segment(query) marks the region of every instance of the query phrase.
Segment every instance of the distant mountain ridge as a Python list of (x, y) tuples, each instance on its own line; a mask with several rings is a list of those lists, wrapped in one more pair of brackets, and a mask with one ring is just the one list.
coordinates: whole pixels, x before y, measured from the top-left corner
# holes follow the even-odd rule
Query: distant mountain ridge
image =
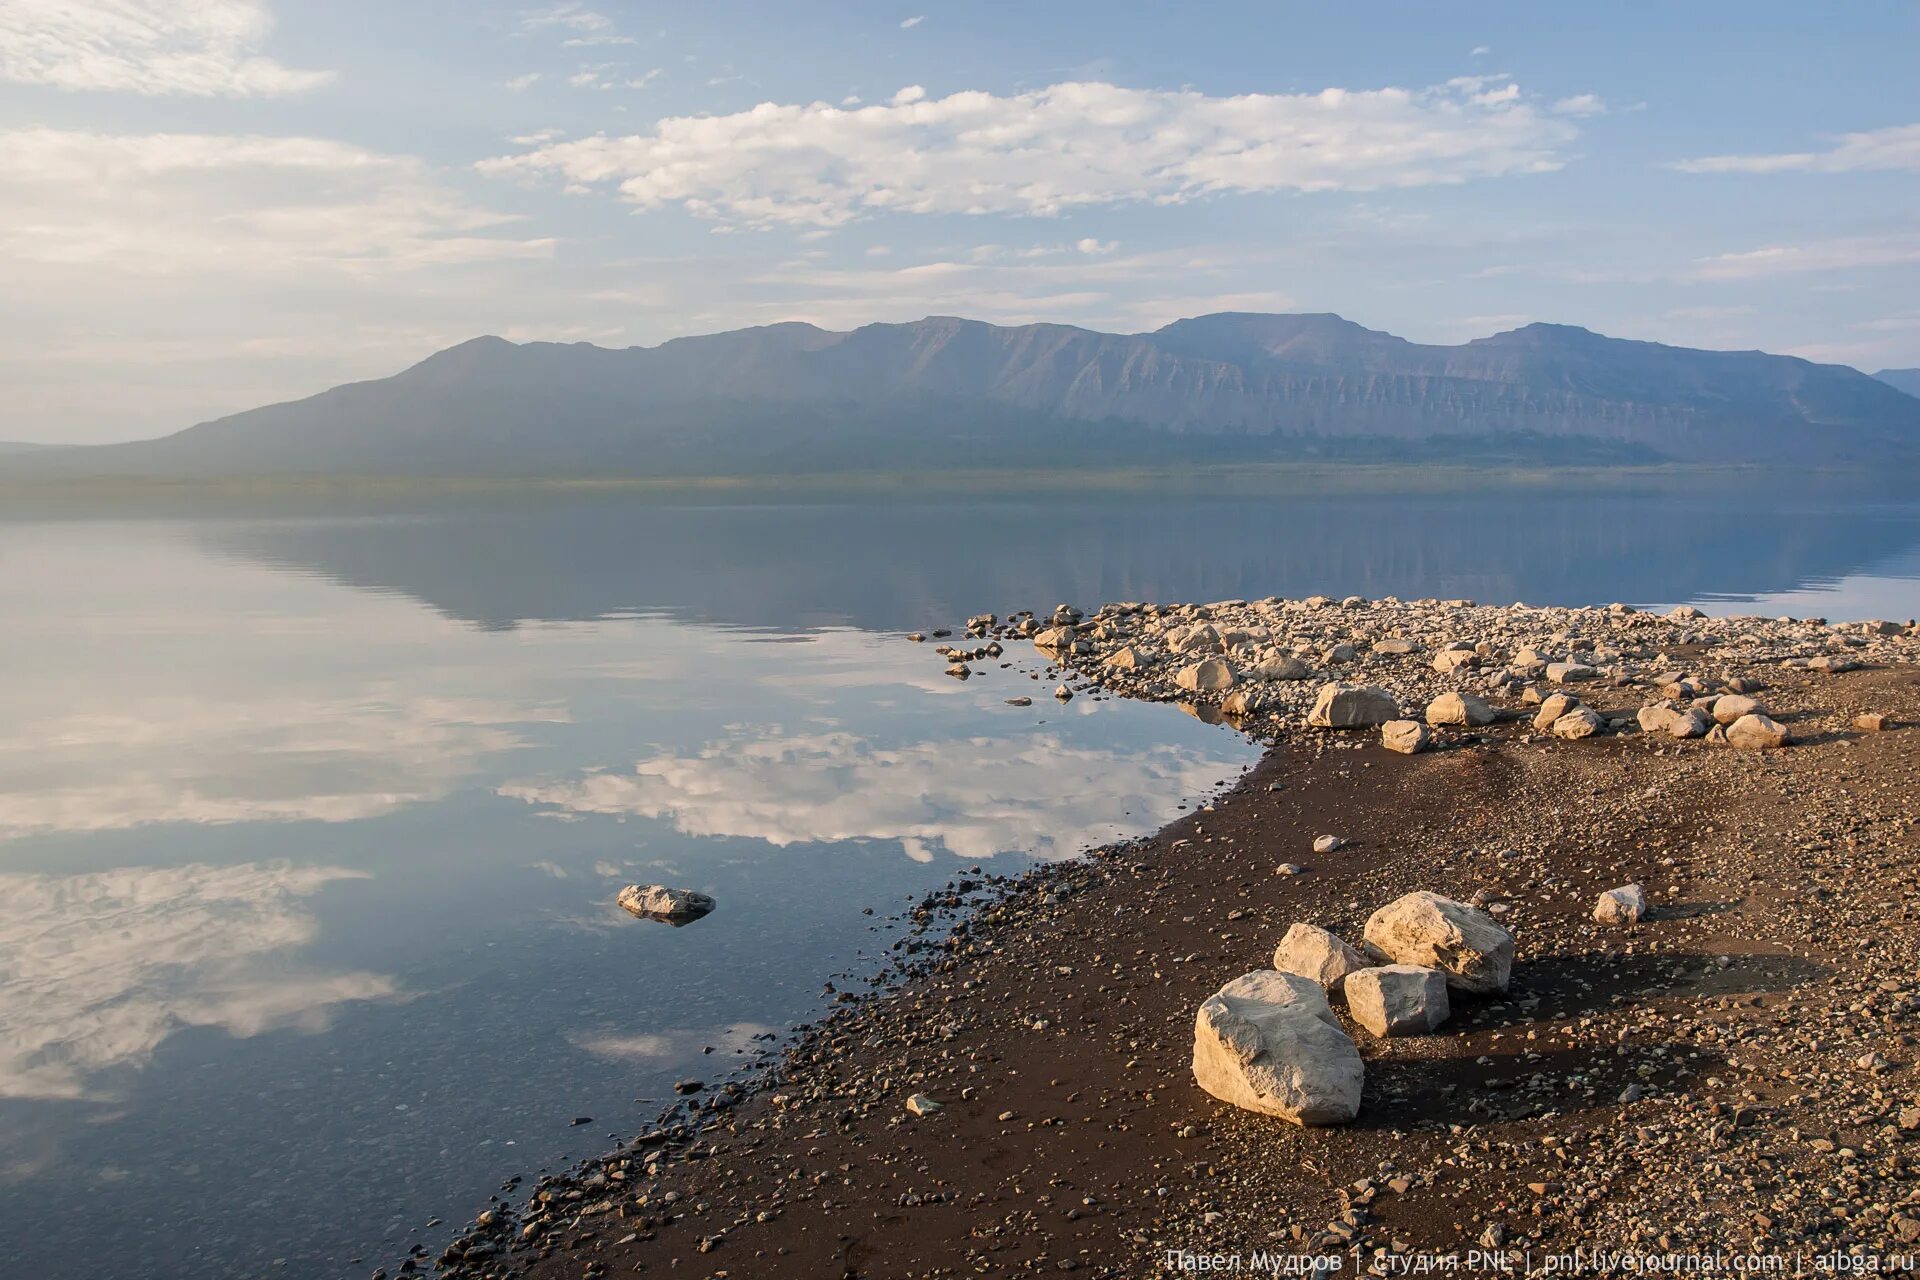
[(1920, 368), (1898, 369), (1889, 369), (1879, 370), (1873, 377), (1910, 395), (1920, 397)]
[(1119, 335), (1051, 323), (1006, 327), (946, 316), (837, 332), (789, 322), (626, 349), (479, 338), (438, 353), (396, 375), (230, 416), (156, 440), (9, 458), (8, 470), (181, 476), (254, 474), (673, 475), (1309, 458), (1849, 463), (1920, 460), (1920, 399), (1850, 368), (1755, 352), (1706, 351), (1605, 337), (1574, 326), (1534, 324), (1455, 346), (1417, 344), (1331, 315), (1216, 314), (1176, 322), (1151, 333)]

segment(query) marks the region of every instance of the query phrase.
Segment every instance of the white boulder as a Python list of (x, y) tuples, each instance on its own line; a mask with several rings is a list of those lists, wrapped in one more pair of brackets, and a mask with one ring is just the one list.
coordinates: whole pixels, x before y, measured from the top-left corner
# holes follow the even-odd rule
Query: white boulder
[(1593, 919), (1601, 924), (1620, 925), (1636, 923), (1645, 916), (1648, 906), (1644, 888), (1637, 884), (1630, 884), (1607, 890), (1600, 894), (1593, 911)]
[(1439, 969), (1403, 964), (1358, 969), (1345, 977), (1343, 987), (1351, 1017), (1372, 1034), (1381, 1038), (1427, 1034), (1437, 1029), (1451, 1014), (1446, 977)]
[(1365, 926), (1364, 941), (1371, 950), (1396, 963), (1441, 969), (1450, 987), (1473, 992), (1504, 991), (1509, 984), (1514, 951), (1514, 940), (1487, 912), (1428, 891), (1415, 891), (1374, 912)]
[(1341, 683), (1331, 683), (1321, 687), (1308, 719), (1309, 724), (1316, 727), (1341, 728), (1373, 727), (1401, 717), (1399, 707), (1390, 693), (1376, 686), (1359, 686)]
[(1359, 1111), (1365, 1067), (1356, 1046), (1340, 1027), (1320, 986), (1310, 979), (1273, 970), (1250, 972), (1229, 982), (1202, 1003), (1196, 1015), (1192, 1067), (1196, 1082), (1211, 1096), (1241, 1108), (1303, 1125), (1331, 1125), (1351, 1121)]
[(1447, 691), (1428, 703), (1425, 713), (1427, 723), (1433, 726), (1456, 725), (1478, 727), (1493, 723), (1496, 718), (1493, 708), (1484, 700), (1474, 695)]
[(1358, 951), (1327, 929), (1304, 923), (1294, 923), (1282, 938), (1273, 955), (1273, 967), (1277, 971), (1310, 979), (1325, 989), (1337, 988), (1347, 975), (1367, 967), (1368, 962)]

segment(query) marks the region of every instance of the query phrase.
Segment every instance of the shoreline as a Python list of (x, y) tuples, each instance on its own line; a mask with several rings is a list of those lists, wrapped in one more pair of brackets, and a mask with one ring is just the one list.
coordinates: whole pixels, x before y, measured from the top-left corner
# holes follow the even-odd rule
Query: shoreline
[(827, 502), (856, 499), (916, 501), (926, 496), (983, 497), (1174, 495), (1191, 497), (1332, 496), (1388, 493), (1535, 492), (1575, 486), (1625, 492), (1688, 488), (1705, 483), (1777, 485), (1780, 489), (1905, 494), (1920, 465), (1804, 467), (1734, 463), (1575, 464), (1492, 459), (1445, 462), (1304, 460), (1081, 467), (1064, 466), (903, 471), (635, 476), (555, 476), (280, 474), (207, 477), (8, 475), (0, 467), (0, 504), (61, 510), (99, 502), (145, 501), (163, 509), (185, 504), (303, 501), (389, 502), (597, 495), (712, 501), (794, 500)]
[[(1289, 710), (1265, 730), (1274, 746), (1239, 783), (1156, 834), (931, 903), (908, 974), (810, 1025), (750, 1082), (696, 1095), (699, 1124), (660, 1130), (535, 1189), (527, 1210), (504, 1204), (441, 1259), (447, 1274), (466, 1277), (652, 1273), (771, 1276), (998, 1274), (1060, 1269), (1127, 1277), (1165, 1270), (1180, 1254), (1344, 1254), (1360, 1270), (1382, 1256), (1608, 1245), (1696, 1253), (1711, 1245), (1767, 1252), (1815, 1244), (1920, 1254), (1920, 1090), (1909, 1067), (1920, 1011), (1920, 931), (1910, 893), (1920, 846), (1910, 799), (1920, 781), (1920, 732), (1855, 732), (1853, 714), (1880, 709), (1898, 726), (1920, 724), (1920, 679), (1904, 635), (1899, 659), (1838, 673), (1768, 665), (1761, 697), (1800, 742), (1782, 751), (1750, 751), (1623, 730), (1565, 742), (1511, 714), (1490, 725), (1436, 729), (1437, 749), (1406, 757), (1383, 750), (1375, 733), (1299, 730)], [(1465, 1002), (1436, 1034), (1382, 1042), (1354, 1029), (1369, 1073), (1359, 1120), (1342, 1128), (1302, 1129), (1220, 1105), (1195, 1087), (1187, 1064), (1195, 1005), (1227, 978), (1260, 966), (1290, 922), (1305, 919), (1354, 938), (1370, 910), (1413, 887), (1487, 901), (1520, 941), (1508, 997)], [(1586, 916), (1597, 893), (1632, 878), (1646, 884), (1656, 912), (1632, 929), (1601, 929)], [(1618, 723), (1655, 695), (1642, 677), (1581, 694)], [(1318, 833), (1343, 837), (1338, 853), (1309, 852)], [(922, 1117), (904, 1107), (913, 1094), (940, 1104)], [(1707, 1195), (1690, 1167), (1719, 1167)], [(1097, 654), (1068, 654), (1084, 680)], [(1144, 676), (1133, 696), (1167, 695)]]

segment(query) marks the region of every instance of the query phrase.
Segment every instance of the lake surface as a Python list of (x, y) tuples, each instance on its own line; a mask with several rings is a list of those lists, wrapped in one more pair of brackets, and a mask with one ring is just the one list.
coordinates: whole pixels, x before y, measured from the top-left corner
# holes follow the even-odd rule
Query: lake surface
[[(405, 507), (124, 516), (0, 512), (0, 1187), (0, 1271), (34, 1277), (364, 1276), (419, 1241), (434, 1249), (511, 1177), (564, 1166), (648, 1125), (678, 1076), (718, 1079), (880, 962), (895, 935), (885, 918), (975, 866), (1003, 872), (1157, 825), (1252, 762), (1237, 736), (1162, 707), (1049, 696), (1029, 652), (962, 685), (901, 632), (956, 625), (969, 613), (1104, 602), (1351, 593), (1553, 603), (1700, 604), (1710, 611), (1908, 617), (1920, 611), (1920, 502), (1899, 494), (1765, 493), (1703, 486), (1645, 493), (1543, 492), (1224, 500), (1172, 497), (678, 504), (620, 495), (533, 495)], [(720, 909), (681, 929), (631, 919), (611, 903), (620, 884), (658, 879), (712, 892)]]

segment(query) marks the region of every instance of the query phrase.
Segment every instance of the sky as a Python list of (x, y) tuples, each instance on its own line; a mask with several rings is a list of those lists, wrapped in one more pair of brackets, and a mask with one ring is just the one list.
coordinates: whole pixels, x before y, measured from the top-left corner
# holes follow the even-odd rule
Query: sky
[(1872, 369), (1920, 366), (1920, 12), (1910, 0), (1556, 3), (1158, 3), (682, 0), (0, 0), (0, 440), (90, 442), (142, 437), (398, 369), (478, 334), (622, 346), (796, 318), (836, 329), (943, 314), (1136, 332), (1209, 310), (1327, 311), (1419, 341), (1456, 343), (1537, 320), (1576, 324), (1617, 336), (1721, 349), (1761, 349)]

